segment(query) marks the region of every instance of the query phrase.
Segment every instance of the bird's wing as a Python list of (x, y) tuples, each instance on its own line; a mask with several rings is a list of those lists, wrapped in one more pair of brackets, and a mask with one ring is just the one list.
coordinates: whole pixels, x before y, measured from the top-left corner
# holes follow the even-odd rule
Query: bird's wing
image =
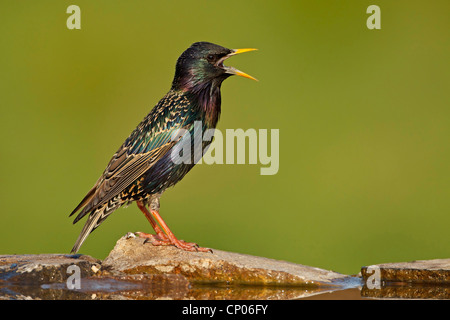
[(148, 147), (149, 151), (140, 153), (130, 153), (131, 146), (126, 141), (118, 151), (113, 156), (103, 174), (81, 202), (70, 215), (70, 216), (82, 208), (82, 210), (75, 219), (74, 224), (94, 209), (106, 203), (119, 194), (143, 174), (147, 171), (173, 147), (181, 138), (172, 139), (180, 127), (176, 128), (174, 127), (170, 130), (166, 130), (163, 134), (159, 133), (157, 141), (151, 140)]

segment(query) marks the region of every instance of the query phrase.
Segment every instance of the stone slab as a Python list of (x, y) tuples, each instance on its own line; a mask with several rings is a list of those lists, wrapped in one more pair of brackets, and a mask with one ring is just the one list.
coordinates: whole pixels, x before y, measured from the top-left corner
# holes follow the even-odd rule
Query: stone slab
[(195, 252), (189, 252), (178, 249), (172, 246), (153, 246), (149, 243), (144, 244), (144, 239), (132, 236), (125, 236), (118, 240), (114, 248), (102, 264), (103, 269), (112, 272), (119, 272), (127, 274), (180, 274), (187, 278), (190, 282), (208, 284), (226, 284), (249, 285), (280, 286), (288, 287), (293, 286), (311, 287), (324, 286), (341, 286), (347, 281), (355, 281), (352, 277), (328, 270), (283, 261), (213, 249), (213, 253)]

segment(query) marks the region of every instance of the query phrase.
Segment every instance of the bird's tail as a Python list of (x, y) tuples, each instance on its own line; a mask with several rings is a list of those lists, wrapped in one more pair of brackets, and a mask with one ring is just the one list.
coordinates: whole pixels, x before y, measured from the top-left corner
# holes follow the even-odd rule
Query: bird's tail
[(106, 207), (104, 206), (98, 209), (97, 209), (91, 213), (75, 243), (71, 251), (71, 253), (77, 253), (83, 243), (86, 239), (89, 234), (96, 228), (99, 226), (103, 219), (102, 218), (103, 215)]
[[(71, 253), (76, 253), (86, 239), (88, 235), (98, 227), (112, 212), (118, 208), (123, 204), (120, 200), (120, 197), (115, 197), (106, 203), (95, 209), (91, 212), (82, 230), (71, 251)], [(75, 224), (80, 218), (81, 213), (74, 221)]]

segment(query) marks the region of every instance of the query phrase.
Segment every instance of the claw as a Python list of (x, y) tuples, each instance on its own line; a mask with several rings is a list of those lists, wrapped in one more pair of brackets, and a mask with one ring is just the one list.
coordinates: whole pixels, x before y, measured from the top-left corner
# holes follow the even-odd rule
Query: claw
[[(141, 232), (136, 232), (135, 234), (140, 237), (145, 238), (143, 244), (146, 244), (148, 242), (155, 246), (166, 245), (172, 245), (178, 248), (186, 251), (205, 252), (212, 252), (212, 250), (208, 248), (199, 247), (199, 245), (195, 243), (190, 243), (183, 240), (178, 240), (175, 236), (170, 230), (164, 221), (156, 210), (150, 210), (150, 213), (143, 203), (137, 202), (138, 206), (143, 213), (151, 224), (156, 233), (157, 234), (148, 234)], [(161, 228), (159, 228), (157, 223), (160, 223)]]

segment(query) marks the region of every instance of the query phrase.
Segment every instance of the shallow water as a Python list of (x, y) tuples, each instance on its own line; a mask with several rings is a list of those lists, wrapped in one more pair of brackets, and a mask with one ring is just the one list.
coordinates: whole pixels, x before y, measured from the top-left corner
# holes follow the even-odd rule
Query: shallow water
[(137, 281), (126, 281), (109, 278), (84, 278), (80, 289), (68, 289), (65, 283), (44, 284), (40, 285), (26, 284), (0, 283), (0, 299), (11, 299), (78, 300), (117, 299), (150, 300), (162, 299), (173, 300), (292, 300), (298, 299), (313, 300), (350, 300), (373, 299), (450, 299), (450, 286), (422, 285), (413, 285), (405, 283), (383, 283), (379, 289), (369, 289), (362, 283), (361, 279), (356, 277), (346, 282), (323, 288), (279, 287), (207, 285), (193, 285), (183, 282), (177, 282), (171, 277), (162, 275), (154, 278), (150, 285)]

